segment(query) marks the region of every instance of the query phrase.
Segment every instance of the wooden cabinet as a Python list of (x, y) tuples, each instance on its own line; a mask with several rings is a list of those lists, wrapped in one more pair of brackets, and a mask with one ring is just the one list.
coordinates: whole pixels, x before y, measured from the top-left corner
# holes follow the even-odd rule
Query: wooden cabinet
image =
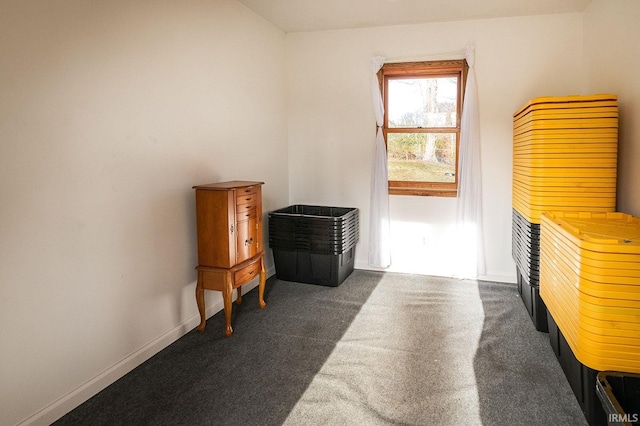
[(262, 209), (261, 186), (264, 182), (240, 181), (225, 182), (195, 186), (196, 196), (196, 211), (198, 255), (196, 299), (201, 319), (198, 331), (204, 331), (206, 324), (204, 290), (216, 290), (222, 292), (226, 325), (224, 335), (231, 336), (233, 332), (231, 321), (233, 290), (237, 288), (237, 304), (242, 303), (241, 286), (259, 276), (259, 306), (265, 308), (264, 291), (266, 276), (264, 264), (264, 251), (262, 239)]

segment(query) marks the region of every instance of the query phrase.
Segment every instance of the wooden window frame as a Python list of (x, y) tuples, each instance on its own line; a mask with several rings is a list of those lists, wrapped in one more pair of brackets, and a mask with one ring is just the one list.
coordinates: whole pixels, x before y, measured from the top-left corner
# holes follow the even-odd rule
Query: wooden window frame
[[(456, 133), (456, 141), (455, 182), (431, 182), (409, 181), (389, 181), (389, 195), (398, 195), (430, 196), (449, 197), (457, 197), (458, 179), (458, 167), (461, 117), (468, 67), (466, 60), (449, 60), (445, 61), (412, 62), (400, 63), (385, 63), (377, 74), (384, 104), (383, 136), (387, 145), (387, 133)], [(388, 128), (388, 83), (390, 79), (411, 78), (419, 78), (424, 77), (428, 78), (449, 77), (458, 76), (457, 114), (455, 127), (395, 128)]]

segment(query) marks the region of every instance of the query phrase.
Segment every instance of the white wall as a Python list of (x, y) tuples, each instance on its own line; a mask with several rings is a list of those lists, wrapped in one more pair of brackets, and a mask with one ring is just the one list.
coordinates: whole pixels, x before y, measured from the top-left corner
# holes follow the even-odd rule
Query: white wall
[(640, 30), (638, 26), (640, 19), (640, 3), (636, 0), (594, 0), (585, 12), (585, 63), (587, 88), (595, 93), (613, 93), (618, 95), (619, 105), (619, 144), (617, 206), (617, 210), (640, 217), (640, 144), (640, 62), (638, 58), (640, 51)]
[[(468, 43), (475, 44), (480, 100), (488, 273), (491, 278), (515, 279), (510, 251), (511, 193), (511, 114), (525, 102), (536, 96), (605, 92), (619, 93), (621, 111), (619, 209), (640, 216), (639, 172), (634, 165), (640, 158), (638, 109), (640, 87), (634, 76), (638, 74), (638, 2), (634, 0), (594, 0), (583, 16), (579, 14), (473, 21), (329, 32), (283, 34), (232, 0), (57, 2), (3, 2), (0, 17), (0, 375), (0, 424), (12, 425), (31, 416), (29, 422), (47, 424), (198, 323), (194, 297), (196, 252), (192, 185), (230, 179), (263, 179), (265, 212), (295, 202), (354, 206), (361, 209), (361, 239), (357, 254), (357, 266), (366, 268), (370, 171), (374, 126), (369, 89), (370, 55), (377, 54), (391, 58), (424, 57), (461, 50)], [(395, 269), (447, 276), (449, 230), (455, 210), (454, 199), (392, 196), (391, 207), (396, 245)], [(208, 291), (207, 302), (214, 310), (220, 307), (220, 296)]]
[[(264, 180), (264, 211), (288, 204), (288, 185), (284, 61), (286, 35), (233, 0), (138, 1), (3, 1), (0, 16), (0, 407), (0, 424), (13, 425), (33, 415), (30, 421), (47, 424), (198, 323), (194, 292), (196, 258), (195, 221), (193, 185), (233, 179)], [(207, 305), (220, 307), (220, 295), (207, 291)]]
[[(515, 282), (515, 267), (511, 255), (511, 205), (512, 113), (533, 97), (580, 94), (582, 86), (583, 39), (582, 14), (558, 15), (457, 22), (367, 29), (287, 34), (290, 199), (292, 203), (315, 203), (359, 207), (361, 215), (361, 238), (356, 250), (356, 267), (367, 268), (370, 172), (375, 128), (370, 89), (370, 59), (373, 54), (392, 59), (416, 58), (441, 59), (441, 53), (462, 52), (467, 44), (476, 45), (476, 72), (479, 89), (483, 172), (484, 222), (488, 278)], [(394, 266), (389, 269), (449, 276), (453, 271), (450, 233), (455, 219), (455, 198), (391, 196)]]

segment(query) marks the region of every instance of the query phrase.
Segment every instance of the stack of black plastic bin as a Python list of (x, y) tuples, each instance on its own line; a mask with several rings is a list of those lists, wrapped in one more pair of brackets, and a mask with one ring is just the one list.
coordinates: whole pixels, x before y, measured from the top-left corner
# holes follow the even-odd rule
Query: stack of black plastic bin
[(517, 210), (512, 209), (512, 255), (517, 267), (517, 275), (518, 291), (537, 330), (544, 332), (548, 332), (548, 326), (546, 312), (546, 307), (539, 294), (540, 248), (540, 224), (534, 224), (526, 220)]
[(356, 244), (359, 238), (359, 212), (357, 208), (302, 205), (293, 205), (269, 213), (269, 243), (273, 252), (277, 278), (282, 280), (329, 286), (338, 286), (353, 272)]

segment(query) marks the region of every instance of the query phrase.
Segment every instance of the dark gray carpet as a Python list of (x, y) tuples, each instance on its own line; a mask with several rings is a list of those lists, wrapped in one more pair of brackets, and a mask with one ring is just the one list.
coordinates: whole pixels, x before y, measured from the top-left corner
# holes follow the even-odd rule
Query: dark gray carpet
[(332, 425), (336, 424), (355, 425), (477, 425), (585, 425), (584, 417), (550, 348), (547, 335), (536, 331), (513, 285), (356, 270), (340, 287), (334, 288), (279, 281), (274, 278), (267, 281), (266, 310), (257, 308), (257, 288), (244, 296), (243, 305), (233, 307), (234, 336), (224, 339), (222, 312), (209, 319), (205, 333), (191, 332), (58, 421), (56, 425)]

